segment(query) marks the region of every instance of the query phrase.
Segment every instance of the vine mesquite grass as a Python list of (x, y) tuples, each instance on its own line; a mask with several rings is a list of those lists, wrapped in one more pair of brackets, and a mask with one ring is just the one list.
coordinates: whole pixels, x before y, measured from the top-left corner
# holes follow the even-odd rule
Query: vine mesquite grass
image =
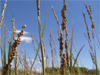
[(15, 53), (17, 52), (17, 48), (16, 47), (20, 44), (21, 40), (20, 38), (23, 34), (24, 29), (23, 31), (23, 29), (27, 26), (25, 25), (21, 27), (23, 28), (21, 31), (18, 35), (17, 39), (15, 41), (11, 47), (12, 47), (12, 52), (8, 60), (8, 63), (6, 62), (3, 67), (3, 70), (2, 75), (5, 75), (7, 73), (9, 65), (11, 65), (12, 60), (15, 58)]

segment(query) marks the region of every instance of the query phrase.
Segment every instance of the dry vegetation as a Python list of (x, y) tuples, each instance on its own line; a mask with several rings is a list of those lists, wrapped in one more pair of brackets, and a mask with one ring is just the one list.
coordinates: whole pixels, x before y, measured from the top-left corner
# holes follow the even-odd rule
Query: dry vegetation
[[(54, 39), (50, 28), (50, 37), (49, 41), (51, 49), (52, 64), (52, 68), (47, 67), (47, 65), (45, 66), (44, 56), (45, 54), (47, 59), (48, 59), (48, 54), (47, 56), (46, 51), (44, 47), (45, 46), (43, 41), (42, 39), (43, 37), (46, 24), (47, 16), (47, 12), (49, 11), (46, 11), (46, 17), (44, 26), (43, 31), (42, 33), (41, 29), (41, 25), (40, 12), (40, 5), (39, 7), (40, 1), (38, 0), (36, 0), (37, 4), (38, 22), (39, 27), (40, 43), (36, 38), (36, 40), (38, 44), (38, 49), (37, 51), (34, 44), (34, 39), (32, 35), (32, 41), (35, 52), (36, 50), (36, 55), (35, 56), (34, 61), (31, 61), (30, 59), (31, 66), (30, 68), (29, 65), (26, 60), (26, 55), (21, 48), (21, 51), (22, 53), (24, 58), (20, 57), (20, 56), (17, 52), (17, 47), (21, 42), (20, 36), (23, 35), (24, 30), (23, 30), (26, 26), (27, 25), (22, 26), (22, 29), (20, 33), (18, 35), (16, 40), (15, 37), (15, 32), (16, 32), (14, 20), (14, 14), (13, 12), (12, 25), (12, 31), (11, 35), (10, 40), (9, 40), (4, 37), (2, 38), (4, 39), (3, 44), (3, 49), (2, 46), (0, 46), (1, 52), (2, 70), (0, 70), (0, 72), (3, 75), (19, 75), (23, 74), (28, 75), (50, 75), (48, 74), (56, 75), (54, 74), (64, 75), (79, 74), (77, 75), (86, 74), (94, 74), (99, 75), (99, 70), (97, 62), (96, 51), (95, 47), (94, 34), (96, 34), (96, 36), (98, 40), (99, 46), (100, 44), (100, 42), (98, 36), (96, 32), (95, 25), (92, 16), (92, 12), (91, 5), (89, 5), (89, 9), (86, 3), (84, 3), (88, 14), (89, 14), (92, 25), (92, 38), (90, 36), (89, 30), (86, 19), (85, 13), (83, 11), (83, 16), (85, 23), (87, 31), (87, 36), (84, 34), (88, 42), (90, 49), (89, 53), (96, 68), (95, 70), (90, 70), (90, 71), (83, 67), (82, 68), (78, 67), (78, 62), (77, 61), (79, 55), (83, 48), (84, 48), (85, 44), (82, 47), (79, 51), (76, 58), (73, 58), (72, 53), (73, 39), (74, 26), (72, 29), (72, 36), (70, 40), (68, 40), (68, 33), (66, 24), (67, 22), (67, 18), (65, 14), (65, 12), (67, 9), (67, 7), (66, 0), (63, 0), (64, 3), (61, 12), (62, 21), (61, 26), (54, 10), (54, 8), (52, 5), (52, 10), (54, 14), (56, 21), (57, 19), (58, 28), (58, 32), (59, 50), (59, 55), (61, 60), (60, 61), (60, 68), (55, 68), (54, 65), (55, 64), (54, 61), (56, 57), (56, 51)], [(38, 56), (40, 61), (42, 64), (42, 74), (38, 74), (38, 73), (32, 71), (33, 66), (37, 57)], [(6, 8), (7, 0), (6, 0), (3, 6), (1, 14), (0, 23), (0, 29), (2, 25), (2, 21), (3, 21), (4, 27), (6, 30), (6, 26), (3, 20), (4, 18), (4, 12)], [(9, 60), (6, 60), (6, 56), (5, 43), (6, 39), (7, 40), (9, 44), (8, 59)], [(15, 62), (15, 67), (12, 71), (11, 68), (12, 64), (10, 63), (14, 60)], [(19, 64), (21, 64), (22, 68), (19, 72), (18, 68), (18, 64)], [(69, 43), (70, 45), (71, 43), (70, 52), (68, 51), (69, 47)], [(39, 52), (39, 49), (41, 49), (41, 53), (42, 57), (38, 52)], [(72, 64), (72, 60), (74, 60), (74, 64)], [(6, 37), (5, 32), (3, 32), (3, 33)], [(30, 58), (31, 59), (29, 55), (28, 53), (29, 60)], [(54, 48), (53, 48), (52, 44), (53, 45), (54, 43)], [(0, 34), (0, 39), (1, 37), (1, 32)], [(91, 44), (92, 42), (94, 45), (94, 46)], [(75, 63), (77, 66), (77, 67), (75, 67)], [(18, 62), (18, 57), (19, 59), (19, 63)], [(92, 40), (90, 39), (93, 39), (93, 43)], [(66, 38), (63, 37), (66, 36)], [(47, 60), (46, 62), (46, 64), (47, 64)], [(23, 66), (24, 64), (24, 68)], [(95, 30), (95, 33), (94, 32)], [(35, 71), (35, 68), (34, 69)]]

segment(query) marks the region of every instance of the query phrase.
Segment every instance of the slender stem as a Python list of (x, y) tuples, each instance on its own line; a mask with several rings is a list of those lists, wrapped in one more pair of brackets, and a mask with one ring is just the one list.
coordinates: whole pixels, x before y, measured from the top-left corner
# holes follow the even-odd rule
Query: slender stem
[(39, 0), (36, 0), (37, 6), (38, 19), (39, 31), (40, 42), (41, 46), (40, 44), (41, 48), (41, 52), (42, 58), (42, 63), (43, 75), (45, 75), (45, 67), (44, 56), (44, 52), (42, 44), (42, 40), (41, 29), (41, 28), (40, 15), (40, 9), (39, 11), (40, 6), (39, 8), (39, 2), (40, 4)]

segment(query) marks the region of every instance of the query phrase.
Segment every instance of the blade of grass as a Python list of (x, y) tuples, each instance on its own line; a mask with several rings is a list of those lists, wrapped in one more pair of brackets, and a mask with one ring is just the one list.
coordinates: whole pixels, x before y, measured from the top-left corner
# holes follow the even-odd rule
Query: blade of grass
[[(3, 64), (7, 63), (6, 62), (6, 49), (5, 51), (6, 47), (6, 29), (4, 25), (3, 24), (3, 53), (4, 59), (2, 60), (4, 60)], [(4, 22), (2, 23), (4, 24)]]
[[(9, 44), (8, 55), (8, 60), (11, 54), (12, 48), (11, 49), (12, 39), (12, 32), (11, 35)], [(8, 74), (11, 75), (11, 66), (9, 66)]]
[(79, 55), (83, 48), (84, 48), (85, 44), (84, 44), (81, 49), (80, 49), (74, 62), (73, 67), (74, 67), (77, 61)]
[(72, 23), (72, 33), (71, 42), (70, 53), (70, 72), (71, 74), (72, 66), (72, 51), (73, 39), (73, 35), (74, 27)]
[(46, 14), (44, 26), (42, 34), (42, 39), (43, 37), (46, 25), (47, 20), (47, 16), (48, 10), (46, 10)]

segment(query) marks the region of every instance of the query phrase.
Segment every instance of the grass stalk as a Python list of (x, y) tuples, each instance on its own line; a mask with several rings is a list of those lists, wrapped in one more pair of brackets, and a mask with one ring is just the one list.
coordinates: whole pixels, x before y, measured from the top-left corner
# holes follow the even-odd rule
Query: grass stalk
[(40, 15), (40, 9), (39, 5), (40, 1), (38, 0), (36, 0), (37, 6), (38, 18), (39, 31), (40, 43), (41, 50), (42, 60), (42, 65), (43, 75), (45, 75), (45, 65), (44, 56), (44, 52), (42, 42), (41, 30), (41, 26)]
[[(35, 62), (38, 55), (38, 54), (40, 47), (41, 44), (39, 43), (37, 52), (35, 56), (34, 60), (31, 66), (31, 72), (33, 67), (33, 66)], [(42, 34), (42, 39), (43, 37), (46, 25), (47, 17), (48, 10), (47, 9), (46, 14), (45, 21)]]

